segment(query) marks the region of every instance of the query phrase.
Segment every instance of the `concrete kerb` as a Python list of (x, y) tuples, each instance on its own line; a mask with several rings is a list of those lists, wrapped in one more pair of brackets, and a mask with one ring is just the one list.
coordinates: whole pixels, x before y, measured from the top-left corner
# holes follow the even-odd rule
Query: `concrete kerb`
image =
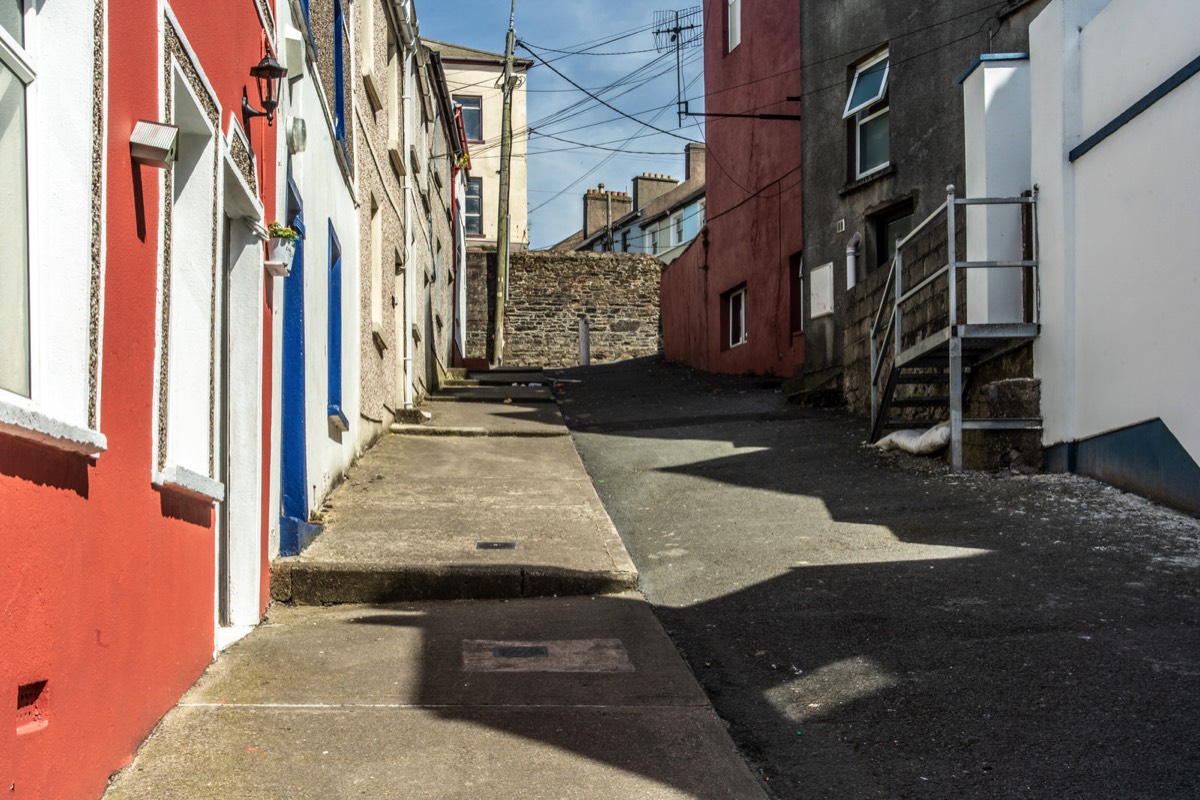
[(453, 437), (499, 437), (522, 438), (549, 438), (570, 436), (569, 430), (564, 427), (560, 430), (535, 431), (529, 430), (496, 430), (479, 427), (460, 426), (456, 427), (442, 427), (432, 424), (404, 424), (398, 423), (392, 425), (390, 429), (393, 434), (409, 436), (436, 437), (440, 436)]
[(616, 594), (637, 589), (637, 571), (615, 570), (577, 570), (547, 566), (500, 565), (433, 565), (415, 566), (309, 562), (288, 558), (272, 563), (271, 597), (274, 601), (298, 605), (317, 605), (359, 603), (372, 604), (428, 600), (483, 600)]

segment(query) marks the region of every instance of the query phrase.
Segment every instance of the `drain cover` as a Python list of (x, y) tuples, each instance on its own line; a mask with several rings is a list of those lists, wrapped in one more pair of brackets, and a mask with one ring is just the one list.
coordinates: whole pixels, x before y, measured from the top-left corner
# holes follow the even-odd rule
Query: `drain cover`
[(549, 656), (549, 648), (545, 646), (500, 646), (493, 649), (493, 655), (499, 658), (544, 658)]
[(476, 546), (478, 550), (512, 550), (516, 549), (516, 542), (478, 542)]
[(617, 639), (594, 639), (590, 640), (535, 640), (531, 641), (463, 640), (463, 672), (470, 672), (604, 673), (634, 672), (634, 667), (621, 641)]

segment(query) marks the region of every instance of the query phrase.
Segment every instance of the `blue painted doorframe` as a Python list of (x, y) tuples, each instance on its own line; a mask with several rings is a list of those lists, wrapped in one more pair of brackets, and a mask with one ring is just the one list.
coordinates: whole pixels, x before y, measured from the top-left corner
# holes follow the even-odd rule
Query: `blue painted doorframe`
[(289, 174), (287, 222), (300, 233), (290, 274), (284, 281), (284, 292), (282, 366), (280, 478), (281, 484), (280, 553), (284, 556), (297, 555), (309, 544), (320, 530), (309, 522), (306, 431), (305, 306), (305, 270), (304, 266), (305, 232), (302, 201), (297, 187)]

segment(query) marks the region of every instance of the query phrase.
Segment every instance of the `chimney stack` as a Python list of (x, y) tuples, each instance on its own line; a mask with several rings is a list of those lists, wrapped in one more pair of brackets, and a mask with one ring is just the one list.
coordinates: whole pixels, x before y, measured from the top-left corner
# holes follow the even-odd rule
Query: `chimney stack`
[(598, 189), (588, 189), (584, 197), (584, 212), (583, 233), (585, 239), (606, 228), (608, 222), (609, 204), (611, 199), (611, 218), (614, 223), (629, 213), (632, 209), (632, 199), (627, 192), (610, 192), (605, 190), (604, 184), (599, 184)]
[(633, 209), (639, 211), (658, 198), (675, 188), (677, 181), (672, 177), (664, 174), (654, 173), (643, 173), (642, 175), (633, 179)]
[(706, 151), (705, 144), (701, 143), (689, 143), (685, 148), (686, 169), (685, 180), (705, 180), (705, 165)]

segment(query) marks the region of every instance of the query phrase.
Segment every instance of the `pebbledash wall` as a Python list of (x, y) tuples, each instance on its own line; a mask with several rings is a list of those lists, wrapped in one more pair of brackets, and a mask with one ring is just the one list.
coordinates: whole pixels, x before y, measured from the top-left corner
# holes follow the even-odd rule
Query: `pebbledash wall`
[(510, 292), (505, 314), (505, 364), (525, 364), (549, 367), (566, 367), (579, 365), (579, 320), (586, 318), (589, 324), (591, 362), (602, 363), (659, 354), (661, 346), (659, 292), (662, 263), (652, 256), (612, 253), (533, 251), (511, 255)]

